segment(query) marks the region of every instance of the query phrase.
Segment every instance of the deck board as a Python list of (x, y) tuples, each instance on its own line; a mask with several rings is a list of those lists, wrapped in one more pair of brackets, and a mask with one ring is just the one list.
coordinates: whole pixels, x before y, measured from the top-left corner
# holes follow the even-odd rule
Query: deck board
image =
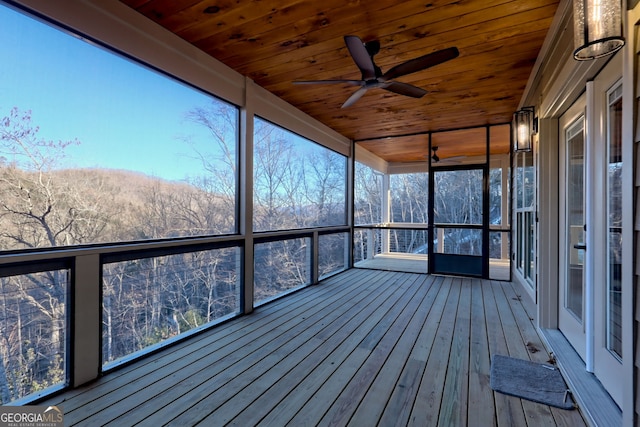
[(446, 377), (447, 364), (452, 342), (456, 315), (460, 293), (460, 279), (448, 278), (444, 285), (450, 287), (445, 309), (434, 340), (420, 386), (417, 392), (416, 400), (409, 421), (409, 425), (423, 426), (428, 425), (437, 425), (443, 394), (443, 387)]
[(495, 424), (496, 417), (494, 396), (490, 384), (490, 360), (485, 308), (482, 290), (482, 286), (472, 286), (471, 305), (470, 354), (469, 359), (469, 384), (468, 417), (472, 417), (477, 425), (488, 426)]
[(439, 285), (439, 290), (433, 305), (429, 311), (426, 322), (422, 326), (407, 360), (389, 400), (380, 419), (379, 425), (407, 425), (409, 420), (426, 367), (429, 356), (434, 343), (438, 327), (441, 322), (450, 289), (450, 279), (445, 283), (444, 277), (440, 277), (435, 280)]
[(400, 336), (392, 351), (387, 353), (387, 357), (376, 372), (370, 374), (375, 377), (367, 392), (360, 400), (358, 407), (349, 421), (350, 425), (359, 426), (374, 425), (378, 423), (387, 404), (391, 401), (395, 389), (403, 390), (406, 386), (398, 383), (402, 376), (402, 372), (408, 362), (407, 355), (411, 353), (417, 342), (415, 337), (419, 336), (422, 326), (428, 322), (428, 317), (441, 290), (441, 280), (433, 284), (420, 302), (420, 310), (415, 310), (404, 332)]
[(578, 411), (565, 411), (493, 392), (489, 385), (490, 359), (492, 354), (503, 354), (542, 362), (549, 358), (525, 306), (517, 288), (507, 282), (359, 269), (353, 269), (258, 308), (252, 314), (239, 317), (109, 373), (92, 383), (48, 399), (44, 404), (59, 405), (65, 412), (65, 425), (197, 425), (365, 425), (510, 425), (585, 425)]
[(456, 316), (451, 348), (448, 362), (438, 425), (446, 426), (453, 425), (467, 425), (467, 406), (469, 367), (470, 332), (471, 284), (469, 279), (461, 279), (460, 296)]

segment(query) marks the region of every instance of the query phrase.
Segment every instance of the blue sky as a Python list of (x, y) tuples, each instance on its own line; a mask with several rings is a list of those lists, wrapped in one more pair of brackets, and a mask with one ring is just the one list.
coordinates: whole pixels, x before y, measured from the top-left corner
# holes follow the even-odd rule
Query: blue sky
[(172, 180), (180, 180), (200, 169), (200, 163), (193, 159), (192, 152), (181, 137), (189, 135), (200, 148), (211, 147), (204, 130), (185, 121), (185, 114), (194, 107), (205, 107), (211, 103), (211, 97), (90, 44), (23, 15), (0, 4), (0, 118), (8, 115), (12, 107), (32, 111), (32, 124), (40, 127), (39, 137), (48, 140), (79, 140), (82, 144), (68, 148), (66, 162), (60, 167), (97, 167), (132, 170)]

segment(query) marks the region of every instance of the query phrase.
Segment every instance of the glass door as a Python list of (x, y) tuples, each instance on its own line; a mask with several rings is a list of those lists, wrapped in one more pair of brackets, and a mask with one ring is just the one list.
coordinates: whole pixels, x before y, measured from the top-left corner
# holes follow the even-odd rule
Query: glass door
[(622, 201), (625, 188), (622, 181), (624, 162), (622, 155), (622, 110), (623, 88), (620, 81), (621, 55), (616, 55), (595, 79), (587, 84), (586, 92), (560, 119), (559, 251), (560, 255), (559, 276), (559, 328), (584, 361), (586, 370), (593, 373), (617, 403), (622, 406), (622, 386), (625, 382), (623, 366), (623, 347), (630, 344), (623, 341), (624, 320), (622, 285), (622, 220), (625, 214), (622, 209)]
[(433, 222), (431, 226), (433, 233), (431, 251), (429, 258), (431, 273), (463, 275), (485, 277), (485, 268), (488, 275), (488, 258), (483, 255), (488, 253), (485, 247), (485, 240), (483, 222), (484, 196), (484, 167), (471, 168), (461, 168), (433, 169), (432, 177), (433, 187)]
[(584, 323), (585, 291), (585, 273), (584, 269), (586, 252), (585, 191), (585, 99), (583, 95), (560, 120), (560, 167), (561, 171), (560, 200), (560, 251), (559, 328), (584, 360), (586, 356), (586, 343)]
[(621, 136), (622, 122), (622, 85), (620, 84), (609, 92), (609, 108), (607, 120), (609, 126), (607, 149), (607, 211), (606, 215), (607, 221), (606, 235), (607, 239), (606, 312), (606, 341), (605, 346), (612, 355), (618, 359), (622, 359), (622, 219), (623, 215), (622, 208), (622, 140)]
[(594, 313), (593, 372), (618, 404), (622, 405), (622, 386), (624, 382), (623, 357), (623, 347), (628, 344), (622, 340), (623, 321), (622, 264), (622, 219), (626, 213), (622, 209), (624, 186), (622, 180), (623, 168), (627, 167), (622, 155), (622, 114), (623, 88), (620, 80), (621, 56), (617, 54), (594, 81), (595, 117), (599, 118), (592, 149), (596, 160), (592, 175), (604, 192), (603, 197), (594, 198), (591, 202), (594, 213), (593, 242), (595, 247), (590, 256), (594, 263), (593, 297)]

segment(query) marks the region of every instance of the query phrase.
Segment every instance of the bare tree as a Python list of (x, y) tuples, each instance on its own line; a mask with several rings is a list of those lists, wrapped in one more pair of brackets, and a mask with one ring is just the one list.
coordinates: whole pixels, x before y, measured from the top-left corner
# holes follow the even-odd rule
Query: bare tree
[(371, 168), (361, 163), (356, 163), (355, 172), (355, 192), (354, 208), (355, 224), (375, 224), (381, 222), (382, 204), (382, 189), (381, 174), (375, 171)]
[[(207, 131), (209, 135), (210, 149), (199, 148), (189, 136), (182, 137), (184, 141), (190, 146), (196, 158), (199, 159), (206, 174), (191, 178), (190, 184), (206, 192), (212, 197), (216, 197), (220, 203), (225, 204), (224, 216), (228, 218), (235, 218), (237, 184), (238, 174), (238, 160), (237, 156), (239, 144), (239, 115), (236, 107), (213, 100), (208, 107), (195, 107), (186, 114), (186, 119), (193, 124), (199, 125)], [(225, 232), (235, 231), (231, 229)]]
[(291, 214), (295, 212), (295, 207), (291, 205), (291, 187), (296, 184), (287, 181), (293, 175), (292, 168), (292, 159), (295, 155), (292, 143), (283, 136), (279, 129), (265, 122), (257, 120), (255, 124), (256, 129), (254, 135), (254, 228), (258, 230), (271, 230), (285, 228), (294, 228)]
[(312, 206), (310, 224), (314, 226), (323, 225), (341, 225), (346, 223), (345, 213), (346, 201), (346, 158), (324, 149), (319, 152), (313, 152), (303, 160), (302, 164), (304, 191), (304, 195), (307, 203)]
[[(4, 249), (51, 247), (83, 243), (96, 238), (104, 228), (105, 220), (95, 200), (84, 197), (67, 177), (54, 171), (56, 165), (64, 156), (65, 148), (79, 141), (48, 141), (38, 137), (38, 127), (32, 125), (30, 112), (21, 113), (17, 108), (13, 108), (8, 116), (0, 119), (0, 151), (3, 161), (0, 167), (0, 246)], [(29, 336), (29, 349), (19, 349), (17, 360), (21, 361), (20, 371), (24, 374), (41, 371), (52, 373), (63, 369), (64, 339), (68, 277), (66, 269), (35, 274), (19, 275), (5, 278), (4, 291), (14, 292), (19, 305), (25, 304), (31, 310), (20, 310), (15, 314), (18, 324), (25, 328), (25, 334), (35, 329), (26, 326), (39, 323), (40, 335)], [(23, 382), (33, 387), (45, 377), (41, 375), (25, 378)], [(9, 342), (18, 338), (4, 335), (4, 341)], [(41, 334), (45, 331), (50, 335), (45, 340)]]

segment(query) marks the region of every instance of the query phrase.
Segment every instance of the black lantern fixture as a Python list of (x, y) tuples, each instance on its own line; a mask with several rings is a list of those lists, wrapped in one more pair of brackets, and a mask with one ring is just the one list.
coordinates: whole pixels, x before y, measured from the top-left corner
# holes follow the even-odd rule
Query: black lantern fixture
[(573, 0), (574, 28), (574, 59), (579, 60), (591, 60), (614, 53), (624, 46), (625, 40), (622, 34), (621, 0)]
[(537, 131), (537, 119), (534, 117), (535, 111), (534, 107), (523, 107), (523, 108), (515, 112), (513, 118), (513, 134), (514, 148), (516, 152), (527, 152), (532, 150), (532, 142), (533, 136)]

